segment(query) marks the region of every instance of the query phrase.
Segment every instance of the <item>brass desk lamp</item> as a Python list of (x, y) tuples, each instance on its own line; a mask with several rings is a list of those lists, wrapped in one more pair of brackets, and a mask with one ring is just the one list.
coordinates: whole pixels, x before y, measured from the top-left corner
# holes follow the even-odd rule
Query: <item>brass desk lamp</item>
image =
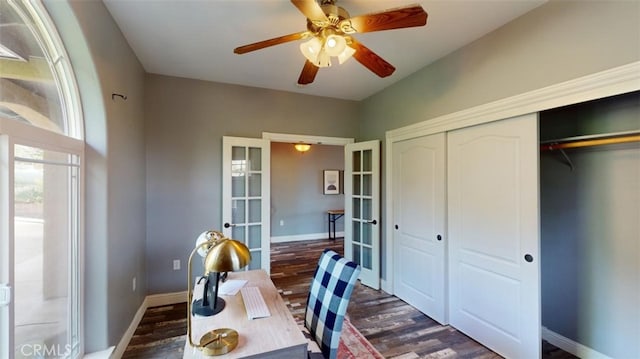
[(202, 336), (199, 343), (195, 344), (192, 339), (192, 332), (191, 323), (193, 294), (192, 287), (192, 259), (197, 251), (204, 256), (204, 275), (207, 281), (211, 274), (215, 274), (214, 293), (211, 299), (213, 305), (206, 303), (208, 293), (204, 292), (203, 301), (199, 304), (199, 308), (212, 308), (204, 315), (215, 315), (223, 309), (225, 304), (223, 299), (217, 297), (220, 273), (239, 270), (249, 264), (251, 257), (249, 249), (241, 242), (224, 237), (222, 233), (215, 231), (206, 231), (197, 238), (196, 246), (189, 256), (188, 267), (188, 300), (187, 304), (188, 328), (187, 336), (190, 345), (203, 351), (204, 355), (219, 355), (231, 352), (238, 344), (238, 335), (237, 331), (227, 328), (216, 329), (208, 332)]

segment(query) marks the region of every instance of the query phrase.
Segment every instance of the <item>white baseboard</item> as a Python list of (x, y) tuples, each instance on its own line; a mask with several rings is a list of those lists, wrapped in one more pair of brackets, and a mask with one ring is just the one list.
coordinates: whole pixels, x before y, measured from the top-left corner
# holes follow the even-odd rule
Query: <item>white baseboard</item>
[(148, 308), (157, 306), (168, 305), (177, 303), (186, 302), (187, 298), (187, 291), (183, 291), (181, 292), (175, 292), (171, 293), (157, 294), (146, 296), (135, 315), (130, 325), (124, 334), (120, 341), (111, 354), (110, 359), (120, 359), (123, 355), (145, 312)]
[[(322, 239), (328, 239), (328, 232), (323, 232), (321, 233), (313, 233), (307, 234), (297, 235), (277, 236), (271, 237), (271, 243), (279, 243), (297, 241), (315, 240)], [(336, 238), (344, 237), (344, 232), (336, 232)]]
[(583, 359), (611, 359), (611, 358), (595, 350), (574, 341), (550, 330), (546, 327), (542, 327), (541, 332), (542, 338), (551, 344), (571, 354)]
[(148, 306), (147, 303), (147, 296), (145, 298), (134, 316), (132, 321), (120, 341), (115, 348), (115, 349), (111, 354), (110, 359), (120, 359), (123, 355), (127, 347), (145, 312)]
[(187, 295), (188, 297), (187, 291), (183, 291), (179, 292), (167, 293), (161, 294), (157, 294), (146, 296), (147, 308), (151, 307), (167, 305), (184, 302), (187, 302)]
[(114, 346), (113, 346), (99, 352), (87, 353), (85, 353), (82, 358), (85, 359), (109, 359), (112, 354), (115, 348)]

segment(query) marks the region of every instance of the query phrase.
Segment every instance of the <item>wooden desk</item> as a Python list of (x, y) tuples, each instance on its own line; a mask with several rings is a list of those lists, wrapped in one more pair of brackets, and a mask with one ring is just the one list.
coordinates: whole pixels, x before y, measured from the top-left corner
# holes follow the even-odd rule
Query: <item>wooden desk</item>
[[(202, 335), (211, 330), (219, 328), (231, 328), (238, 332), (239, 338), (237, 347), (229, 353), (223, 355), (212, 357), (205, 356), (197, 349), (190, 346), (187, 338), (185, 345), (183, 358), (258, 358), (288, 359), (307, 358), (307, 341), (265, 270), (254, 270), (243, 272), (229, 272), (228, 279), (243, 279), (248, 281), (245, 286), (258, 286), (271, 314), (271, 317), (248, 320), (241, 293), (239, 292), (234, 296), (219, 296), (226, 301), (226, 307), (218, 314), (210, 317), (192, 316), (192, 337), (194, 342), (198, 343)], [(202, 288), (194, 289), (194, 300), (201, 296)]]
[[(338, 209), (340, 210), (329, 210), (327, 211), (328, 217), (328, 235), (329, 239), (336, 239), (336, 233), (335, 235), (336, 227), (336, 220), (340, 218), (344, 215), (344, 210), (342, 209)], [(333, 225), (333, 235), (332, 232), (332, 223)]]

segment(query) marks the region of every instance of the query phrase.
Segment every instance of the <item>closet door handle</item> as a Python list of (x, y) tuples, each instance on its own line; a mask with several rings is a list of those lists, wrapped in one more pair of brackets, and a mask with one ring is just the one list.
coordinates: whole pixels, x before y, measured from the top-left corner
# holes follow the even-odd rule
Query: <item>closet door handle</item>
[(399, 228), (399, 227), (396, 223), (395, 228), (397, 231)]
[(525, 261), (530, 262), (528, 263), (533, 262), (534, 259), (532, 255), (530, 254), (526, 254), (524, 257)]
[(436, 237), (438, 241), (441, 241), (442, 239), (442, 235), (438, 234), (437, 237)]

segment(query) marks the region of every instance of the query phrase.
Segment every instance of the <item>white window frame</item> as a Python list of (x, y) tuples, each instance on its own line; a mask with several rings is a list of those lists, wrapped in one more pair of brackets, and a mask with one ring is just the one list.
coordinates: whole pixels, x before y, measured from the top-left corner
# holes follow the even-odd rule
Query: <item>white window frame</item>
[[(12, 120), (0, 118), (0, 258), (9, 258), (8, 263), (0, 264), (0, 283), (13, 281), (14, 213), (14, 189), (13, 185), (14, 149), (15, 145), (22, 145), (40, 148), (44, 150), (62, 152), (77, 156), (79, 165), (78, 171), (77, 208), (71, 215), (76, 215), (72, 223), (77, 224), (70, 230), (72, 250), (70, 254), (70, 268), (76, 268), (70, 274), (69, 280), (75, 282), (76, 290), (69, 299), (70, 310), (75, 307), (69, 326), (69, 335), (75, 335), (77, 339), (69, 357), (78, 358), (84, 354), (84, 330), (83, 326), (84, 298), (84, 243), (85, 163), (84, 122), (77, 83), (68, 56), (58, 33), (44, 6), (40, 1), (14, 0), (6, 0), (18, 4), (23, 11), (22, 18), (30, 27), (51, 66), (51, 70), (60, 95), (61, 109), (64, 120), (63, 131), (64, 135)], [(13, 334), (14, 322), (13, 315), (8, 309), (0, 308), (0, 333), (9, 333), (9, 338), (0, 335), (0, 357), (10, 357), (13, 353)], [(11, 292), (11, 302), (16, 297)]]

